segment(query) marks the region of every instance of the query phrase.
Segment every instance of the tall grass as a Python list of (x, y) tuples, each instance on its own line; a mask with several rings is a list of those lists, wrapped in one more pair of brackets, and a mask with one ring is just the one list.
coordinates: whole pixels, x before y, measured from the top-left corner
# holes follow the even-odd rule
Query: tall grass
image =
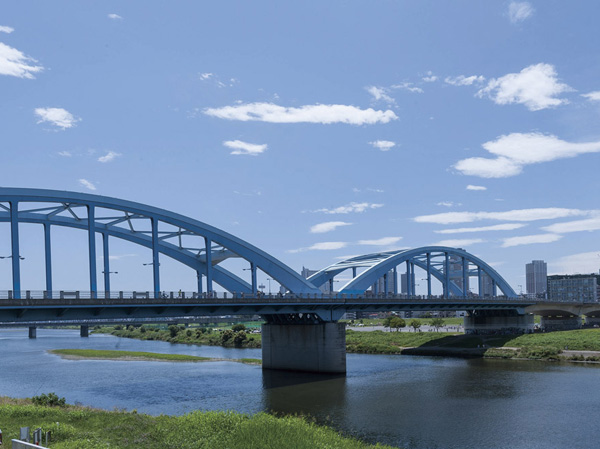
[(331, 428), (320, 426), (299, 417), (276, 417), (261, 413), (252, 416), (233, 412), (195, 412), (182, 416), (151, 416), (120, 411), (111, 412), (72, 406), (57, 408), (37, 406), (26, 400), (16, 400), (0, 397), (0, 421), (5, 441), (18, 437), (20, 427), (27, 426), (52, 431), (52, 449), (144, 448), (149, 449), (227, 448), (236, 449), (270, 448), (275, 449), (295, 448), (300, 449), (327, 448), (338, 449), (363, 449), (375, 447), (383, 448), (388, 446), (373, 446), (354, 439), (344, 437)]

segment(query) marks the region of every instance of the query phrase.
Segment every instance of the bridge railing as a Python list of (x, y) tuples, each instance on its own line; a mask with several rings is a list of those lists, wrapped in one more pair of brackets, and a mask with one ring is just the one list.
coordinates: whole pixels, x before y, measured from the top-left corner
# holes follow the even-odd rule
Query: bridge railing
[[(157, 297), (153, 292), (146, 290), (98, 292), (93, 293), (89, 291), (77, 290), (62, 290), (54, 291), (32, 290), (25, 290), (20, 292), (20, 299), (112, 299), (116, 300), (123, 299), (143, 299), (154, 300), (167, 299), (171, 300), (180, 299), (253, 299), (257, 300), (264, 299), (331, 300), (333, 299), (344, 300), (418, 300), (478, 300), (488, 300), (492, 301), (505, 300), (531, 302), (531, 300), (523, 297), (515, 298), (508, 298), (504, 296), (490, 297), (480, 297), (471, 295), (466, 297), (460, 296), (445, 297), (441, 295), (413, 295), (386, 293), (372, 294), (368, 292), (361, 294), (319, 293), (315, 294), (275, 293), (267, 293), (259, 292), (255, 294), (215, 291), (209, 293), (205, 292), (201, 293), (190, 291), (161, 291)], [(17, 295), (11, 290), (0, 290), (0, 299), (14, 299)]]

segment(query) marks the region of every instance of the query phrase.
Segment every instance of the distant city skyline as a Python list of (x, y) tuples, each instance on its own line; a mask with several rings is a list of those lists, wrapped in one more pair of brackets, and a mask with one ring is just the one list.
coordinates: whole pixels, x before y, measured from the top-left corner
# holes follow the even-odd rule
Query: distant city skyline
[[(531, 260), (545, 260), (550, 274), (591, 273), (600, 270), (598, 190), (600, 154), (600, 61), (596, 58), (598, 2), (481, 1), (447, 2), (309, 2), (276, 4), (269, 1), (168, 4), (156, 1), (75, 3), (58, 0), (50, 3), (4, 2), (0, 5), (0, 67), (3, 186), (54, 189), (95, 193), (161, 207), (204, 222), (235, 235), (270, 253), (299, 273), (304, 265), (317, 270), (353, 255), (437, 244), (463, 248), (491, 264), (515, 289), (526, 284), (523, 266)], [(53, 234), (53, 255), (56, 259), (55, 284), (86, 290), (86, 236), (76, 231), (59, 230)], [(127, 290), (146, 288), (152, 281), (148, 252), (116, 240), (111, 248), (112, 289)], [(22, 285), (43, 290), (43, 232), (32, 225), (22, 227)], [(192, 290), (197, 282), (193, 270), (182, 270), (166, 256), (161, 256), (162, 284), (166, 289)], [(0, 256), (10, 255), (8, 225), (0, 225)], [(0, 285), (10, 285), (9, 262), (0, 260)], [(418, 282), (417, 293), (423, 294), (427, 287)]]

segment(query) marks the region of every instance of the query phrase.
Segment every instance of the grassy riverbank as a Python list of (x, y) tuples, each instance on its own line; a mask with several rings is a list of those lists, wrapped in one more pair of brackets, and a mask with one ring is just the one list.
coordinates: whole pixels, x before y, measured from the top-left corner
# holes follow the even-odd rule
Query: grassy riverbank
[[(494, 335), (486, 336), (441, 332), (393, 332), (373, 331), (369, 332), (355, 331), (348, 329), (346, 333), (346, 348), (348, 353), (427, 355), (466, 357), (540, 359), (547, 360), (600, 361), (600, 354), (582, 354), (578, 351), (600, 351), (600, 329), (589, 329), (520, 335)], [(259, 348), (261, 343), (261, 334), (248, 334), (244, 331), (203, 331), (198, 328), (184, 328), (180, 325), (175, 333), (172, 325), (169, 329), (144, 329), (131, 326), (127, 328), (117, 329), (110, 327), (100, 329), (100, 332), (110, 333), (116, 336), (149, 340), (160, 340), (176, 343)]]
[(106, 333), (116, 336), (126, 338), (132, 338), (142, 340), (155, 340), (176, 343), (217, 346), (244, 348), (261, 348), (261, 334), (249, 333), (247, 329), (238, 330), (226, 329), (216, 331), (212, 328), (200, 327), (192, 327), (188, 328), (182, 325), (178, 326), (172, 325), (167, 328), (156, 326), (106, 326), (95, 330), (95, 332)]
[(317, 425), (300, 417), (276, 417), (262, 413), (250, 416), (233, 412), (195, 412), (182, 416), (152, 416), (130, 412), (97, 410), (75, 406), (53, 407), (34, 405), (31, 400), (0, 397), (0, 422), (5, 442), (19, 437), (19, 427), (28, 426), (33, 430), (40, 426), (44, 432), (52, 431), (52, 449), (97, 449), (111, 447), (125, 449), (143, 447), (147, 449), (214, 448), (246, 449), (261, 448), (269, 449), (290, 448), (306, 449), (319, 448), (362, 449), (375, 447), (384, 448), (389, 446), (373, 446), (342, 436), (333, 429)]
[(70, 359), (88, 359), (111, 360), (148, 361), (188, 362), (230, 361), (251, 364), (261, 364), (261, 360), (248, 358), (238, 359), (230, 359), (203, 357), (180, 354), (171, 354), (131, 351), (109, 350), (75, 349), (56, 349), (48, 352)]
[(374, 354), (440, 355), (465, 357), (506, 358), (516, 358), (542, 360), (600, 361), (600, 354), (582, 354), (581, 351), (600, 351), (600, 329), (585, 329), (568, 331), (519, 335), (484, 336), (474, 335), (437, 333), (365, 332), (347, 331), (346, 341), (348, 352), (356, 352)]

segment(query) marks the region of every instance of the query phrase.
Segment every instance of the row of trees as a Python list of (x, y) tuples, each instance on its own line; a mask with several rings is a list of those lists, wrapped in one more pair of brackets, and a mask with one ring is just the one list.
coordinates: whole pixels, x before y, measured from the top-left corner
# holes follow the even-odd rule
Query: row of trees
[[(394, 315), (390, 315), (383, 320), (383, 324), (384, 328), (394, 329), (397, 331), (402, 328), (406, 327), (406, 323), (404, 319)], [(436, 333), (444, 324), (444, 319), (437, 317), (430, 320), (430, 325), (436, 329)], [(422, 324), (420, 320), (413, 319), (408, 323), (409, 327), (413, 328), (415, 332), (420, 328)]]

